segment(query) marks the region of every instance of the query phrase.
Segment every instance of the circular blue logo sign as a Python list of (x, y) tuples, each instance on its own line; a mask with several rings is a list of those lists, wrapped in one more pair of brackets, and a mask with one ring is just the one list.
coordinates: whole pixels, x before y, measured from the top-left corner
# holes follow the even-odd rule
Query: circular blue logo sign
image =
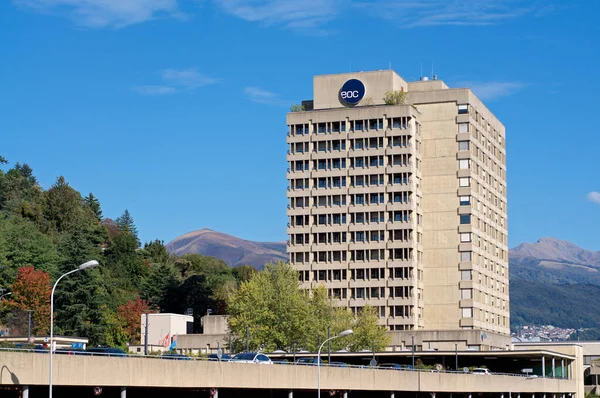
[(352, 79), (345, 82), (340, 91), (340, 99), (346, 103), (353, 105), (356, 104), (362, 100), (365, 94), (365, 86), (360, 80)]

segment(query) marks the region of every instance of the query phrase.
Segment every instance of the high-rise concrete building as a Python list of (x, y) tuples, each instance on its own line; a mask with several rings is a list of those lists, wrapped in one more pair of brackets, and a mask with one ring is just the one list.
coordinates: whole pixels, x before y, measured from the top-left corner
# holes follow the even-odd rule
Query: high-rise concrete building
[(334, 302), (358, 311), (367, 304), (377, 308), (381, 323), (393, 331), (463, 330), (474, 329), (501, 335), (509, 335), (509, 314), (505, 128), (468, 88), (452, 89), (438, 79), (407, 82), (391, 70), (320, 76), (314, 77), (314, 100), (304, 102), (304, 110), (287, 114), (288, 136), (288, 224), (290, 262), (299, 271), (303, 286), (309, 289), (323, 283)]

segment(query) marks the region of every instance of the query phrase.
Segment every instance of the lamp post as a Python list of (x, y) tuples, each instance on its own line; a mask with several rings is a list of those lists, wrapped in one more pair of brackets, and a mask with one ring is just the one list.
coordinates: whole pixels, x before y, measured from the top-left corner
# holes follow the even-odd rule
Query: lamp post
[(92, 260), (82, 264), (77, 268), (64, 274), (57, 279), (52, 289), (51, 296), (51, 317), (50, 334), (50, 338), (49, 377), (49, 398), (52, 398), (53, 388), (52, 384), (53, 378), (53, 325), (54, 297), (54, 293), (57, 285), (60, 280), (64, 277), (70, 274), (80, 271), (95, 267), (99, 265), (98, 261)]
[(353, 334), (353, 330), (348, 329), (339, 333), (338, 335), (334, 336), (331, 337), (325, 340), (319, 347), (317, 358), (318, 378), (318, 397), (320, 397), (320, 358), (321, 350), (324, 345), (331, 340), (341, 337), (347, 336)]

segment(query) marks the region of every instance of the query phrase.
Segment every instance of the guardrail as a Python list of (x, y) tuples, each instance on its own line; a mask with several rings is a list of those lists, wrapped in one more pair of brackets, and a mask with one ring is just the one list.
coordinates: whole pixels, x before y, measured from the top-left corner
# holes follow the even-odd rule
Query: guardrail
[[(54, 355), (89, 356), (106, 357), (129, 358), (164, 360), (179, 360), (229, 363), (227, 362), (237, 363), (237, 361), (223, 360), (219, 360), (215, 358), (187, 356), (181, 353), (182, 356), (152, 355), (90, 352), (82, 350), (57, 348), (54, 352)], [(350, 364), (339, 362), (330, 363), (324, 362), (319, 365), (325, 367), (365, 369), (389, 371), (416, 372), (454, 374), (475, 374), (470, 372), (466, 372), (459, 370), (435, 369), (411, 368), (396, 368), (384, 366), (378, 366)], [(16, 352), (36, 354), (48, 354), (50, 350), (46, 349), (0, 348), (0, 353), (5, 352)], [(491, 375), (519, 377), (524, 378), (544, 378), (543, 376), (518, 373), (489, 372)], [(299, 363), (282, 360), (272, 360), (272, 364), (276, 365), (299, 366), (312, 366), (316, 367), (317, 363)], [(567, 379), (563, 377), (557, 377), (545, 376), (546, 379)], [(480, 376), (487, 376), (484, 373)]]

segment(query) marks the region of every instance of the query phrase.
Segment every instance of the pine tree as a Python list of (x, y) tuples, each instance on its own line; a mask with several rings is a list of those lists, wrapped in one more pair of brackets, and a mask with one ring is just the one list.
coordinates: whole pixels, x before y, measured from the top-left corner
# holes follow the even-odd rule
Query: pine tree
[(138, 232), (134, 222), (134, 220), (127, 208), (122, 215), (115, 220), (121, 232), (125, 232), (135, 236), (136, 240), (138, 240), (138, 247), (140, 243), (138, 237)]
[(90, 193), (84, 200), (84, 201), (92, 212), (93, 212), (96, 217), (98, 221), (102, 221), (103, 216), (102, 213), (101, 206), (99, 200), (92, 194), (94, 193)]

